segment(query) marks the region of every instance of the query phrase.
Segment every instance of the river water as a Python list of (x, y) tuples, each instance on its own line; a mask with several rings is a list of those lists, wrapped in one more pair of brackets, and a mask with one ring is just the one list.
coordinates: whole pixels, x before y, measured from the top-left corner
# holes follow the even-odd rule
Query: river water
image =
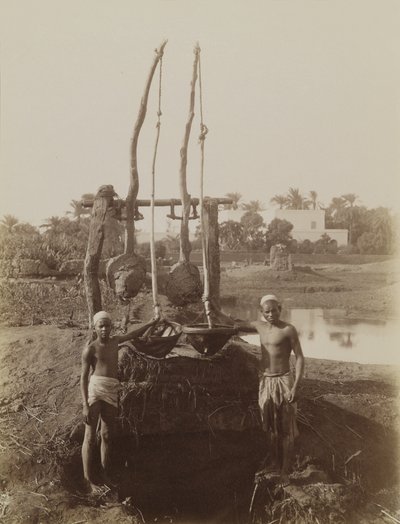
[[(395, 320), (380, 320), (352, 319), (346, 318), (344, 310), (326, 310), (318, 308), (303, 309), (294, 308), (283, 310), (281, 318), (294, 325), (297, 329), (305, 356), (324, 359), (372, 364), (393, 364), (400, 365), (400, 322)], [(237, 318), (245, 320), (254, 320), (260, 317), (258, 305), (245, 305), (223, 305), (223, 309)], [(241, 337), (250, 343), (259, 345), (259, 339), (258, 335), (249, 334)]]

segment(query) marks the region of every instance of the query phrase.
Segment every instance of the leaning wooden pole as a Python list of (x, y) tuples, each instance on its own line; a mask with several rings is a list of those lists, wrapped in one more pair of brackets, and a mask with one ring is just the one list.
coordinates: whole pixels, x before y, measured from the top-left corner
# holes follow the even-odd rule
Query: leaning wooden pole
[(180, 251), (179, 262), (184, 263), (188, 263), (191, 251), (191, 245), (189, 239), (189, 217), (190, 213), (191, 197), (187, 189), (187, 170), (188, 146), (194, 114), (195, 98), (195, 87), (197, 79), (200, 48), (197, 44), (194, 49), (195, 59), (194, 57), (191, 85), (189, 111), (188, 119), (186, 123), (183, 143), (180, 152), (181, 159), (179, 176), (182, 205), (182, 218), (180, 232)]
[(88, 308), (89, 322), (89, 326), (92, 327), (93, 318), (94, 314), (102, 309), (102, 300), (98, 274), (104, 239), (104, 224), (108, 207), (112, 201), (114, 192), (112, 186), (102, 186), (98, 191), (95, 198), (92, 210), (91, 216), (87, 249), (84, 264), (84, 280), (85, 290)]
[(126, 201), (127, 218), (126, 221), (124, 254), (134, 254), (134, 234), (135, 230), (134, 221), (135, 208), (136, 200), (139, 188), (139, 181), (137, 159), (137, 149), (139, 134), (145, 118), (147, 110), (147, 103), (152, 80), (156, 68), (159, 61), (163, 55), (164, 48), (167, 43), (166, 39), (155, 52), (155, 56), (147, 80), (141, 102), (131, 142), (130, 184)]
[(194, 49), (195, 56), (193, 66), (190, 93), (189, 112), (185, 127), (183, 142), (180, 151), (180, 164), (179, 179), (182, 207), (181, 225), (180, 232), (180, 252), (178, 262), (171, 268), (166, 286), (166, 294), (171, 302), (177, 305), (182, 305), (197, 301), (201, 295), (201, 283), (199, 270), (195, 265), (190, 263), (191, 244), (189, 240), (189, 221), (190, 209), (192, 201), (191, 197), (187, 190), (187, 171), (188, 146), (194, 113), (195, 99), (195, 87), (197, 79), (198, 64), (200, 48), (197, 44)]

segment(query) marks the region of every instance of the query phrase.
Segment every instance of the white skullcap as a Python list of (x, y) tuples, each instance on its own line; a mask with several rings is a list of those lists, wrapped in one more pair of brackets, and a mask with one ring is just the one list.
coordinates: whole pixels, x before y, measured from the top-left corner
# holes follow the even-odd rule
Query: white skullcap
[(262, 297), (260, 301), (260, 305), (263, 305), (264, 302), (269, 301), (274, 301), (278, 303), (279, 303), (278, 299), (275, 295), (271, 294), (267, 294)]
[(107, 319), (111, 321), (111, 317), (110, 314), (105, 311), (100, 311), (96, 313), (93, 318), (93, 325), (95, 326), (98, 321), (102, 319)]

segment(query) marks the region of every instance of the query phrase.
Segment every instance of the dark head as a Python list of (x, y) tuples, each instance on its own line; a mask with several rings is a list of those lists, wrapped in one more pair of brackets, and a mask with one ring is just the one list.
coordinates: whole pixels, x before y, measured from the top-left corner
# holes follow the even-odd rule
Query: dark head
[(261, 299), (260, 304), (260, 310), (262, 314), (264, 320), (273, 325), (277, 323), (279, 320), (281, 312), (281, 306), (277, 298), (273, 295), (266, 295)]
[(105, 342), (108, 341), (111, 332), (112, 324), (110, 315), (104, 311), (100, 311), (94, 315), (93, 322), (94, 328), (96, 332), (98, 339)]

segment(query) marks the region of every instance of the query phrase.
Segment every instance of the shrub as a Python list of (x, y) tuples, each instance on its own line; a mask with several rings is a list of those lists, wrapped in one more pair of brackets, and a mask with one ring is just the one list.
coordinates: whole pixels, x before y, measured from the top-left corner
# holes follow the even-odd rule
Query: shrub
[(266, 245), (267, 251), (274, 245), (278, 244), (282, 244), (289, 247), (293, 239), (292, 240), (291, 232), (293, 228), (293, 224), (286, 220), (275, 218), (269, 224), (265, 235)]
[(359, 237), (357, 241), (357, 245), (361, 254), (376, 254), (380, 252), (381, 245), (377, 238), (376, 234), (371, 232), (366, 232)]
[[(317, 254), (324, 254), (337, 251), (337, 243), (336, 241), (331, 239), (328, 234), (324, 233), (325, 234), (321, 235), (320, 239), (315, 242), (314, 247), (314, 253)], [(332, 251), (329, 250), (331, 249)]]
[(331, 239), (327, 247), (327, 251), (326, 252), (330, 254), (337, 254), (338, 250), (338, 244), (336, 240), (335, 239)]
[(323, 245), (320, 243), (315, 243), (314, 245), (313, 254), (323, 254), (325, 253), (325, 249)]
[(288, 247), (290, 253), (293, 254), (297, 253), (299, 245), (297, 240), (296, 239), (292, 239), (289, 244)]
[(314, 244), (308, 239), (306, 239), (298, 245), (298, 253), (305, 254), (312, 254), (314, 251)]

